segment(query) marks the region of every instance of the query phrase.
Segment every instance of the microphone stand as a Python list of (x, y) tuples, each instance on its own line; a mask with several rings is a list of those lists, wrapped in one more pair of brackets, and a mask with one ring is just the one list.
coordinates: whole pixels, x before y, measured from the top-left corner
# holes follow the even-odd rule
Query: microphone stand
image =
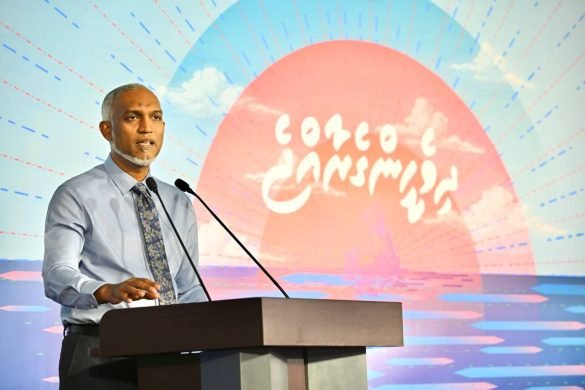
[(280, 291), (285, 298), (290, 298), (288, 294), (285, 291), (280, 285), (262, 265), (251, 253), (240, 241), (223, 222), (212, 210), (200, 196), (194, 192), (186, 182), (181, 179), (177, 179), (174, 185), (182, 191), (187, 192), (195, 196), (211, 214), (230, 235), (246, 253), (255, 263), (271, 281)]
[(204, 283), (203, 280), (194, 264), (192, 259), (188, 252), (168, 212), (166, 208), (158, 191), (158, 185), (153, 177), (148, 177), (146, 180), (147, 187), (156, 194), (170, 223), (188, 259), (191, 266), (195, 273), (208, 300), (208, 301), (212, 301), (212, 300)]

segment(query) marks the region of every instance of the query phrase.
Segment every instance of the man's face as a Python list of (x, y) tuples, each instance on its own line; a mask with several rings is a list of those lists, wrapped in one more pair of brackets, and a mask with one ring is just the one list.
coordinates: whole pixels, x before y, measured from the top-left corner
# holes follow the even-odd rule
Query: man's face
[(165, 125), (161, 108), (158, 99), (152, 92), (144, 88), (126, 90), (117, 95), (112, 104), (110, 120), (101, 122), (100, 129), (104, 137), (111, 142), (113, 159), (118, 163), (125, 165), (129, 163), (135, 166), (147, 166), (156, 158), (162, 146)]

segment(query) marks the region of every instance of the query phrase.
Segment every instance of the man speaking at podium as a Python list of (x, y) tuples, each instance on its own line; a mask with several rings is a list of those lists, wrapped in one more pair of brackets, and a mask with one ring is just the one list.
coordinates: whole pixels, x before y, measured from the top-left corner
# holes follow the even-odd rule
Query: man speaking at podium
[[(150, 175), (150, 165), (157, 156), (162, 146), (165, 126), (159, 100), (150, 90), (139, 84), (127, 84), (114, 89), (105, 96), (102, 105), (102, 120), (99, 125), (102, 136), (110, 143), (111, 151), (104, 163), (63, 183), (56, 191), (51, 200), (46, 217), (43, 277), (46, 296), (61, 305), (61, 318), (65, 328), (59, 365), (60, 388), (64, 389), (115, 388), (136, 388), (136, 363), (134, 359), (108, 359), (88, 356), (88, 350), (99, 346), (99, 323), (104, 313), (111, 309), (205, 301), (206, 297), (170, 224), (157, 197), (148, 190), (145, 181)], [(197, 263), (198, 255), (197, 230), (194, 211), (189, 198), (173, 186), (156, 179), (160, 193), (192, 259)], [(136, 323), (135, 327), (148, 327), (149, 323)], [(153, 337), (158, 336), (153, 328)]]

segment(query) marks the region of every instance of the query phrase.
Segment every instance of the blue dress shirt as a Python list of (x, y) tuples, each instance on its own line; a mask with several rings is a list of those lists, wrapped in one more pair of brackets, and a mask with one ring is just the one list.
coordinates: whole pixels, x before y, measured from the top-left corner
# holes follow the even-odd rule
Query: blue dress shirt
[[(105, 163), (67, 181), (58, 188), (52, 198), (47, 213), (44, 239), (45, 251), (42, 271), (46, 295), (61, 305), (61, 318), (64, 323), (83, 324), (99, 323), (104, 313), (109, 309), (157, 305), (157, 300), (143, 299), (129, 303), (109, 304), (98, 304), (93, 294), (98, 288), (107, 283), (116, 284), (134, 276), (154, 280), (148, 264), (145, 248), (134, 200), (135, 195), (131, 190), (137, 181), (123, 171), (108, 157)], [(167, 258), (178, 303), (205, 301), (206, 297), (177, 239), (156, 195), (152, 194), (159, 216)], [(195, 264), (198, 260), (197, 226), (193, 208), (189, 198), (175, 187), (157, 180), (159, 192), (171, 217)]]

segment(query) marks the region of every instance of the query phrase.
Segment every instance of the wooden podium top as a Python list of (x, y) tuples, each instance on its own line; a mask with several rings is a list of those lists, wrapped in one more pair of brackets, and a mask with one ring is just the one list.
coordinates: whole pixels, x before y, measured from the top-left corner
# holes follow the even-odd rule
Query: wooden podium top
[(402, 303), (390, 302), (268, 298), (246, 298), (241, 299), (129, 309), (111, 310), (103, 316), (100, 326), (100, 356), (125, 356), (205, 350), (264, 347), (346, 347), (369, 346), (403, 346)]

